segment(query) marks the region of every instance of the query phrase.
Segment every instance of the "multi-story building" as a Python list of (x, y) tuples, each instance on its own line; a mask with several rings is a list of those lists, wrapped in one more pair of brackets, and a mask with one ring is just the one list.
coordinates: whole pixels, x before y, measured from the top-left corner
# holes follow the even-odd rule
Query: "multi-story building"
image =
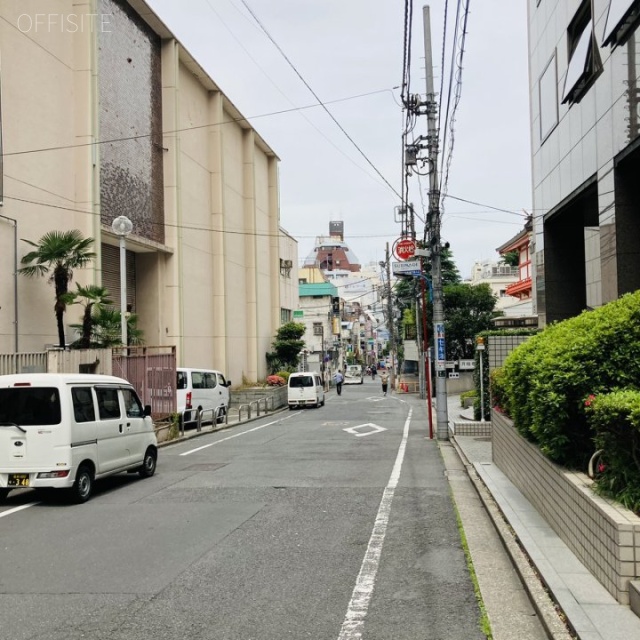
[[(95, 240), (96, 260), (87, 268), (74, 271), (75, 282), (107, 286), (119, 308), (119, 238), (111, 229), (112, 220), (124, 214), (134, 225), (127, 242), (127, 307), (136, 313), (147, 344), (177, 346), (178, 364), (222, 369), (233, 380), (262, 378), (266, 372), (265, 357), (284, 313), (297, 307), (297, 282), (284, 294), (289, 266), (297, 265), (297, 244), (279, 227), (278, 156), (143, 0), (34, 1), (0, 3), (1, 104), (0, 181), (0, 270), (9, 275), (29, 247), (15, 239), (37, 241), (47, 231), (76, 229)], [(57, 341), (52, 288), (45, 280), (20, 277), (0, 279), (0, 351), (35, 351)], [(79, 310), (68, 308), (65, 323), (78, 322)], [(67, 328), (68, 342), (74, 337)]]
[(496, 298), (496, 310), (501, 311), (507, 307), (517, 302), (517, 298), (508, 295), (507, 291), (508, 287), (514, 284), (517, 279), (518, 269), (502, 263), (488, 262), (477, 262), (473, 265), (470, 282), (471, 285), (487, 284)]
[(511, 304), (502, 308), (503, 316), (494, 319), (495, 325), (500, 327), (519, 326), (537, 326), (537, 317), (533, 312), (532, 250), (531, 249), (532, 218), (528, 217), (523, 230), (496, 249), (502, 257), (514, 252), (518, 256), (517, 279), (506, 287), (505, 293), (515, 301)]
[(640, 165), (639, 56), (640, 46), (640, 0), (528, 0), (529, 52), (535, 259), (534, 277), (537, 311), (541, 325), (576, 315), (585, 308), (598, 306), (640, 287), (640, 184), (637, 178)]

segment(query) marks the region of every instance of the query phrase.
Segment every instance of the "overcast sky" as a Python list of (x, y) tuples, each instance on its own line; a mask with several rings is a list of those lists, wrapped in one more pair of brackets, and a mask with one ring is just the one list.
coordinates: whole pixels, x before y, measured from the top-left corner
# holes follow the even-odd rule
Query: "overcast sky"
[[(403, 167), (401, 138), (404, 119), (398, 86), (402, 83), (404, 3), (399, 0), (245, 0), (264, 28), (367, 158), (362, 155), (319, 105), (316, 99), (253, 18), (242, 0), (148, 0), (160, 17), (280, 157), (281, 225), (298, 240), (301, 260), (311, 251), (316, 235), (327, 235), (330, 220), (344, 220), (346, 241), (363, 264), (384, 259), (385, 242), (393, 243), (401, 229), (394, 221), (394, 208), (399, 205)], [(449, 198), (444, 201), (442, 239), (449, 242), (462, 277), (468, 277), (475, 260), (498, 260), (495, 249), (522, 229), (523, 217), (493, 210), (488, 206), (520, 213), (531, 206), (528, 76), (526, 34), (526, 1), (476, 0), (470, 2), (462, 75), (461, 98), (455, 121), (455, 138), (449, 171), (448, 194), (480, 203), (481, 207)], [(414, 4), (411, 62), (411, 92), (425, 95), (422, 4)], [(440, 86), (445, 1), (430, 4), (436, 90)], [(428, 178), (410, 180), (409, 200), (422, 215)], [(453, 21), (447, 27), (448, 42), (444, 76), (448, 87)], [(413, 134), (426, 134), (426, 117), (419, 120)], [(449, 1), (449, 15), (454, 15), (456, 2)], [(418, 220), (418, 231), (421, 236), (424, 224)]]

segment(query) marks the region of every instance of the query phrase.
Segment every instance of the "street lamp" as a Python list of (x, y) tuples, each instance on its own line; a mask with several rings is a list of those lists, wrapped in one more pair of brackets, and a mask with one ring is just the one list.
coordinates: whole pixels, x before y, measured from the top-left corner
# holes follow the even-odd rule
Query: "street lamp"
[(121, 339), (123, 347), (123, 355), (127, 354), (127, 302), (126, 279), (126, 237), (133, 231), (133, 225), (130, 219), (125, 216), (118, 216), (112, 223), (112, 231), (119, 236), (120, 256), (120, 282), (121, 304)]

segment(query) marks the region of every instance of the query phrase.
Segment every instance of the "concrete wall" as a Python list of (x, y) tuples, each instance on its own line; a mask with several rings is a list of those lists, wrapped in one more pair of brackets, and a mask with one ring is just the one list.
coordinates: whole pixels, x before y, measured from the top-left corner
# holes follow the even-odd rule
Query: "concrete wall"
[[(109, 226), (110, 212), (101, 225), (101, 156), (95, 143), (101, 141), (100, 108), (109, 98), (109, 82), (99, 76), (98, 56), (111, 56), (109, 34), (96, 33), (96, 24), (86, 16), (117, 4), (119, 20), (125, 14), (146, 32), (145, 20), (159, 40), (159, 66), (151, 100), (160, 100), (161, 128), (152, 148), (161, 150), (161, 205), (151, 209), (164, 220), (143, 219), (152, 230), (165, 223), (161, 233), (151, 236), (142, 224), (127, 240), (127, 250), (136, 256), (136, 311), (147, 345), (176, 345), (178, 364), (220, 369), (233, 380), (264, 378), (266, 371), (265, 357), (280, 322), (281, 295), (277, 156), (142, 0), (93, 0), (55, 0), (57, 17), (86, 14), (85, 29), (34, 27), (30, 20), (54, 12), (51, 0), (33, 0), (28, 3), (0, 2), (0, 39), (4, 160), (4, 205), (0, 213), (10, 219), (0, 224), (0, 271), (8, 275), (15, 271), (14, 238), (36, 241), (47, 231), (75, 229), (95, 240), (96, 260), (87, 268), (74, 271), (74, 283), (101, 284), (101, 246), (119, 243)], [(53, 288), (45, 278), (28, 279), (20, 275), (15, 286), (12, 277), (0, 279), (0, 353), (38, 351), (57, 342)], [(118, 63), (127, 71), (131, 63), (120, 44), (108, 73), (117, 78)], [(65, 316), (65, 326), (80, 321), (82, 307), (70, 306)], [(297, 247), (289, 236), (286, 255), (297, 267)], [(284, 301), (293, 308), (298, 285), (295, 279)], [(122, 202), (117, 180), (110, 182), (112, 202)], [(15, 297), (18, 301), (18, 347), (16, 343)], [(19, 241), (18, 260), (30, 248)], [(150, 90), (146, 83), (134, 83), (138, 91)], [(135, 36), (123, 45), (136, 49)], [(119, 156), (115, 141), (111, 161)], [(146, 130), (133, 132), (145, 138)], [(132, 113), (115, 114), (130, 119)]]
[(592, 482), (585, 474), (565, 470), (544, 457), (536, 447), (519, 435), (509, 419), (494, 410), (492, 414), (493, 452), (493, 461), (521, 492), (578, 558), (612, 595), (621, 603), (629, 604), (629, 581), (640, 574), (640, 518), (620, 505), (599, 497), (591, 490)]

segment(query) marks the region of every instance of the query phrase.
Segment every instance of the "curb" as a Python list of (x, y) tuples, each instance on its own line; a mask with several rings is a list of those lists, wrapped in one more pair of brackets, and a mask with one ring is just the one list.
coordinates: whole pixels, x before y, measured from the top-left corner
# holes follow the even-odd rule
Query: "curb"
[(502, 511), (481, 478), (477, 475), (473, 466), (467, 458), (454, 438), (450, 438), (450, 442), (463, 463), (468, 475), (496, 530), (519, 578), (550, 640), (574, 640), (575, 636), (571, 634), (562, 618), (559, 606), (555, 603), (533, 567), (525, 548), (519, 543)]
[(157, 445), (158, 449), (177, 444), (199, 437), (206, 435), (210, 435), (219, 432), (225, 431), (235, 427), (250, 423), (257, 420), (270, 416), (274, 416), (287, 410), (289, 408), (285, 406), (274, 410), (274, 411), (250, 418), (241, 422), (236, 422), (231, 424), (225, 423), (221, 426), (217, 426), (215, 429), (211, 428), (207, 428), (200, 431), (194, 431), (190, 433), (185, 432), (183, 436), (170, 440), (163, 441)]

